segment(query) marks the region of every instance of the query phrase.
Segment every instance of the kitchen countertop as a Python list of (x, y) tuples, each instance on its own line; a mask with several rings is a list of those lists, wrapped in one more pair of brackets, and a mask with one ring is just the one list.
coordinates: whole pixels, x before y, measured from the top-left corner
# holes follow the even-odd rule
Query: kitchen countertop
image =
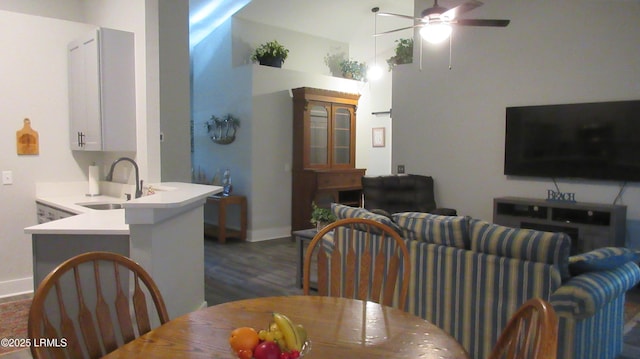
[[(191, 204), (205, 197), (222, 191), (222, 187), (178, 182), (169, 182), (165, 183), (152, 184), (155, 194), (125, 201), (121, 198), (106, 196), (88, 197), (82, 194), (58, 196), (45, 196), (36, 198), (37, 202), (77, 214), (73, 216), (25, 228), (25, 234), (76, 234), (129, 235), (129, 225), (125, 223), (125, 212), (128, 208), (132, 210), (162, 208), (166, 209), (177, 208)], [(96, 203), (122, 203), (124, 209), (101, 210), (91, 209), (78, 204)]]

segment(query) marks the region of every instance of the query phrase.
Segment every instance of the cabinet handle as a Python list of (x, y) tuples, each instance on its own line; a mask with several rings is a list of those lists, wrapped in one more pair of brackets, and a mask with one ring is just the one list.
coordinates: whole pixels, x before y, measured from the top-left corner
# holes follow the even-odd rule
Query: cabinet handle
[(80, 147), (84, 147), (85, 144), (84, 139), (85, 136), (84, 133), (80, 132), (78, 132), (78, 146)]

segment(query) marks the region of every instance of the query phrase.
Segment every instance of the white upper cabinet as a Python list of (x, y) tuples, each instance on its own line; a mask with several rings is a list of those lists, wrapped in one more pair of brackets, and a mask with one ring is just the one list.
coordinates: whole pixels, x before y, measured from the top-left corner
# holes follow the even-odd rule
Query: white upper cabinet
[(135, 78), (134, 33), (104, 28), (97, 29), (72, 42), (68, 46), (70, 125), (70, 144), (72, 150), (97, 151), (136, 151)]

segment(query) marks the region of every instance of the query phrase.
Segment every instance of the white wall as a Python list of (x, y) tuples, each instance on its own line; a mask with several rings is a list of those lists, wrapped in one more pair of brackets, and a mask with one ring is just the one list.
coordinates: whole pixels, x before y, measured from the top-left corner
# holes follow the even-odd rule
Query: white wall
[[(31, 240), (23, 232), (23, 228), (36, 224), (35, 194), (37, 182), (86, 182), (88, 167), (93, 161), (107, 168), (112, 160), (126, 153), (113, 153), (109, 154), (74, 152), (69, 149), (68, 126), (67, 67), (66, 45), (72, 40), (96, 26), (110, 27), (134, 32), (136, 37), (136, 84), (138, 159), (146, 181), (156, 181), (160, 179), (159, 130), (158, 43), (158, 0), (116, 1), (112, 0), (60, 1), (53, 8), (50, 1), (36, 0), (28, 2), (3, 1), (0, 5), (0, 14), (0, 42), (7, 49), (0, 58), (0, 71), (3, 80), (0, 86), (0, 113), (3, 119), (0, 124), (4, 138), (0, 143), (3, 154), (0, 169), (13, 171), (14, 184), (0, 186), (0, 208), (3, 214), (0, 227), (0, 297), (32, 290)], [(30, 117), (33, 129), (40, 133), (40, 154), (35, 156), (20, 156), (16, 154), (14, 133), (22, 127), (22, 119)], [(47, 16), (86, 22), (82, 23), (51, 18)], [(117, 179), (126, 181), (126, 177)]]
[[(86, 179), (84, 172), (92, 158), (86, 153), (72, 154), (69, 148), (68, 125), (67, 67), (66, 47), (68, 42), (93, 27), (83, 24), (4, 11), (0, 11), (0, 42), (6, 50), (0, 58), (0, 76), (3, 80), (0, 86), (0, 126), (2, 137), (0, 144), (1, 161), (0, 169), (13, 171), (14, 184), (0, 186), (0, 206), (2, 214), (0, 223), (0, 296), (31, 290), (32, 264), (31, 241), (29, 236), (23, 233), (23, 228), (37, 223), (35, 201), (35, 183), (43, 181), (73, 181)], [(24, 117), (30, 118), (32, 128), (39, 133), (39, 155), (17, 155), (15, 133), (22, 128)]]
[[(622, 1), (571, 0), (563, 1), (525, 1), (493, 0), (466, 16), (476, 18), (505, 18), (513, 20), (507, 28), (457, 28), (453, 40), (453, 69), (448, 71), (449, 46), (425, 47), (423, 69), (419, 71), (417, 62), (394, 71), (393, 94), (394, 130), (393, 166), (405, 163), (408, 172), (431, 175), (435, 177), (437, 200), (440, 206), (457, 208), (461, 214), (492, 220), (492, 198), (507, 195), (546, 198), (546, 190), (554, 187), (550, 179), (508, 178), (503, 175), (505, 108), (509, 106), (640, 99), (640, 58), (638, 54), (640, 31), (640, 1)], [(620, 188), (617, 182), (579, 181), (560, 180), (559, 185), (562, 192), (575, 192), (577, 200), (587, 202), (612, 203)], [(630, 220), (640, 220), (640, 190), (637, 183), (627, 185), (620, 203), (628, 205), (628, 216)], [(416, 1), (417, 12), (430, 6), (431, 0)], [(632, 233), (637, 226), (633, 221), (629, 223)]]
[(0, 4), (0, 9), (13, 12), (28, 14), (81, 22), (84, 20), (84, 15), (82, 9), (82, 4), (83, 0), (58, 0), (54, 1), (46, 0), (2, 0)]
[(159, 1), (159, 49), (160, 125), (164, 139), (161, 143), (161, 177), (163, 182), (175, 181), (182, 182), (191, 182), (191, 135), (190, 131), (191, 115), (190, 59), (189, 46), (189, 28), (188, 24), (189, 6), (188, 1)]
[(363, 154), (359, 153), (363, 142), (369, 139), (368, 134), (360, 131), (359, 126), (362, 122), (360, 116), (370, 110), (370, 97), (368, 88), (364, 83), (335, 77), (282, 69), (276, 69), (263, 66), (253, 65), (253, 110), (252, 141), (253, 145), (252, 158), (251, 196), (252, 206), (252, 230), (256, 240), (290, 236), (291, 227), (291, 169), (293, 138), (293, 105), (289, 92), (291, 88), (306, 87), (319, 88), (350, 93), (360, 93), (360, 97), (356, 117), (356, 168), (363, 168)]
[[(159, 44), (159, 0), (84, 0), (83, 7), (86, 22), (116, 29), (133, 32), (135, 36), (136, 105), (137, 152), (128, 156), (134, 156), (140, 168), (140, 176), (148, 183), (159, 182), (161, 178), (160, 171), (160, 133)], [(119, 154), (107, 154), (103, 163), (108, 164), (121, 155)]]
[[(359, 126), (368, 119), (364, 114), (371, 112), (369, 84), (330, 76), (323, 60), (328, 49), (345, 45), (333, 41), (271, 27), (240, 19), (233, 19), (222, 25), (210, 36), (194, 48), (192, 55), (194, 139), (193, 163), (196, 174), (202, 171), (209, 182), (218, 169), (231, 169), (234, 193), (246, 195), (249, 201), (249, 240), (260, 240), (288, 236), (290, 232), (292, 136), (292, 101), (289, 94), (290, 89), (304, 86), (315, 87), (362, 94), (357, 114), (357, 166), (366, 166), (367, 159), (366, 152), (370, 146), (370, 131), (361, 131)], [(291, 52), (282, 69), (248, 64), (252, 46), (275, 38), (288, 47)], [(228, 145), (214, 144), (206, 133), (205, 123), (212, 114), (220, 117), (230, 112), (240, 119), (240, 127), (237, 132), (235, 142)], [(206, 219), (214, 222), (215, 210), (210, 208), (205, 213)], [(232, 213), (231, 226), (237, 227), (237, 219)], [(316, 52), (308, 49), (321, 49)]]
[(250, 58), (255, 48), (268, 41), (276, 40), (290, 51), (284, 64), (283, 68), (317, 74), (330, 75), (330, 71), (324, 63), (324, 58), (327, 53), (342, 52), (349, 54), (349, 48), (347, 43), (335, 41), (258, 23), (235, 16), (233, 20), (233, 48), (232, 63), (234, 67), (252, 63)]

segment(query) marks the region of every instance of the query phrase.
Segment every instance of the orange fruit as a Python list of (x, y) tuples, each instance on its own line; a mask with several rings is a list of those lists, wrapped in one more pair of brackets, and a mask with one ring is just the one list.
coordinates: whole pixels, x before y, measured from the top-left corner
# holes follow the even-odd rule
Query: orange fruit
[(239, 352), (241, 350), (252, 350), (258, 345), (259, 341), (258, 334), (255, 329), (248, 327), (241, 327), (233, 330), (230, 335), (229, 342), (232, 348), (235, 352)]
[(253, 357), (253, 353), (252, 350), (248, 349), (242, 349), (238, 351), (236, 353), (239, 359), (250, 359)]

